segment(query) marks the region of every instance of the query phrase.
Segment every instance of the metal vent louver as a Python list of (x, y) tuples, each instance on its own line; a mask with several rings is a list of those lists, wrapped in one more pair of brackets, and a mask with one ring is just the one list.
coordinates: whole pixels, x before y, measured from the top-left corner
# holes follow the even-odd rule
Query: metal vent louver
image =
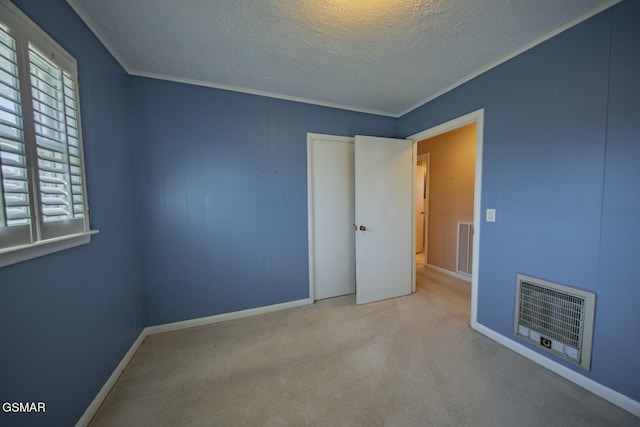
[(590, 363), (595, 304), (595, 294), (577, 289), (518, 274), (516, 284), (515, 334), (519, 337), (528, 341), (564, 359), (579, 365), (586, 370), (590, 370)]
[(472, 257), (473, 253), (473, 240), (474, 232), (473, 223), (467, 222), (458, 222), (457, 256), (457, 272), (471, 276), (472, 272), (472, 267), (473, 261)]

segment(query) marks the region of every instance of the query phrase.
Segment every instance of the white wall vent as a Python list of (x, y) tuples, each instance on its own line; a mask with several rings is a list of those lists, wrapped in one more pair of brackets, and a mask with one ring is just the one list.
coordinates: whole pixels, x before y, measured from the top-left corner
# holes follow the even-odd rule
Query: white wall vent
[(457, 245), (457, 260), (456, 264), (457, 272), (470, 276), (472, 272), (473, 236), (474, 232), (473, 223), (467, 222), (458, 222)]
[(574, 363), (586, 370), (590, 370), (592, 340), (596, 297), (594, 293), (573, 288), (518, 274), (516, 282), (516, 296), (515, 335), (536, 345), (564, 359)]

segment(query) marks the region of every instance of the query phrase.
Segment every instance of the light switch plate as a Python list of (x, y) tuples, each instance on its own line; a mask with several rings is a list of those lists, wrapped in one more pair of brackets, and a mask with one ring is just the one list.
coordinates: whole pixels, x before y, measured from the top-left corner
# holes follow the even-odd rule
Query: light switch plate
[(495, 222), (496, 218), (496, 210), (494, 209), (486, 209), (486, 222)]

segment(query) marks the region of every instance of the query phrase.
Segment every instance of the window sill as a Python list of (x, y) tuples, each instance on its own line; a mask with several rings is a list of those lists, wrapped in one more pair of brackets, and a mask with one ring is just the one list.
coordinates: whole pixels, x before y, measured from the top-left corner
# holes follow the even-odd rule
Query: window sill
[(99, 233), (99, 230), (91, 230), (91, 231), (44, 240), (33, 243), (0, 250), (0, 268), (31, 259), (61, 251), (89, 243), (92, 235)]

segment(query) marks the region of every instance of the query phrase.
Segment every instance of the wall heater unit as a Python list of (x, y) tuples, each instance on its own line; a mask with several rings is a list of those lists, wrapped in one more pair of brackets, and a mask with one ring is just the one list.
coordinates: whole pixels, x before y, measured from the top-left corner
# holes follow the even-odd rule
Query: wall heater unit
[(470, 276), (472, 272), (473, 236), (474, 232), (473, 223), (467, 222), (458, 222), (457, 245), (457, 260), (456, 264), (457, 272)]
[(515, 335), (562, 358), (578, 365), (586, 370), (590, 370), (592, 340), (596, 297), (594, 293), (573, 288), (518, 274), (516, 284)]

